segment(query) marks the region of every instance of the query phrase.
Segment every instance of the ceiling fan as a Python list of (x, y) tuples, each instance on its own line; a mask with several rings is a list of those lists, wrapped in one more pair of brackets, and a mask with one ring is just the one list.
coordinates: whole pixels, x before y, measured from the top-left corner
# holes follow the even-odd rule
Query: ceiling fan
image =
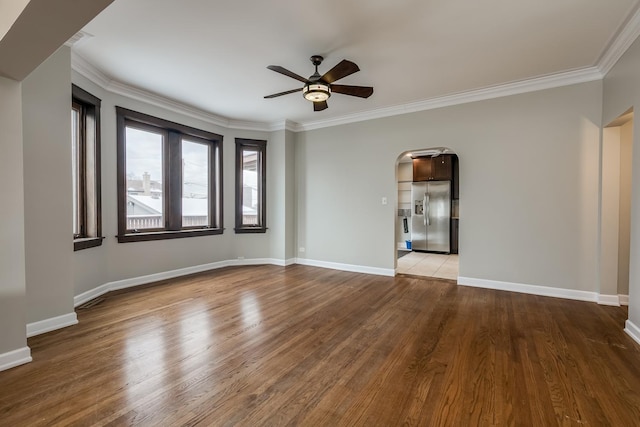
[(266, 96), (263, 98), (268, 99), (292, 93), (302, 91), (305, 99), (313, 102), (314, 106), (314, 111), (321, 111), (328, 108), (327, 100), (333, 93), (337, 93), (364, 98), (367, 98), (373, 94), (373, 87), (346, 85), (337, 85), (333, 83), (360, 70), (356, 64), (347, 60), (343, 60), (322, 76), (318, 72), (318, 67), (322, 62), (324, 58), (318, 55), (314, 55), (309, 58), (315, 67), (315, 73), (307, 79), (280, 66), (270, 65), (266, 68), (305, 83), (303, 87)]

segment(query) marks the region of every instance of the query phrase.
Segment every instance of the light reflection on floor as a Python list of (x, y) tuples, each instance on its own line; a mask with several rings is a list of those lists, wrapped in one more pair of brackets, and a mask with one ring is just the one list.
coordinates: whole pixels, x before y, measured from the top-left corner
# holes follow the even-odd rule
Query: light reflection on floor
[(242, 317), (245, 327), (249, 327), (256, 326), (261, 322), (262, 318), (260, 309), (260, 305), (253, 293), (244, 293), (241, 298), (241, 303)]
[(166, 346), (162, 319), (157, 318), (131, 329), (125, 344), (125, 375), (127, 398), (130, 404), (135, 404), (156, 390), (160, 390), (165, 386), (166, 380), (167, 364), (165, 351)]

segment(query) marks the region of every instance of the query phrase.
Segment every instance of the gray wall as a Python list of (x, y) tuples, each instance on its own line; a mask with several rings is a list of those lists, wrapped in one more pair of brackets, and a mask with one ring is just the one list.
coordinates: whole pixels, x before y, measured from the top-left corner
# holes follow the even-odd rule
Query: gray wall
[(618, 295), (618, 286), (620, 221), (620, 144), (620, 127), (603, 128), (602, 158), (601, 163), (602, 172), (601, 185), (601, 200), (600, 219), (601, 223), (600, 248), (600, 294), (605, 295)]
[(25, 279), (23, 174), (21, 83), (0, 77), (0, 144), (2, 151), (0, 158), (0, 197), (2, 201), (0, 205), (0, 354), (26, 347), (26, 325), (25, 302), (26, 298)]
[(72, 219), (71, 132), (69, 105), (71, 97), (70, 62), (70, 49), (64, 46), (44, 62), (23, 81), (22, 90), (24, 173), (24, 180), (27, 317), (28, 323), (73, 313), (73, 273), (72, 266), (73, 244)]
[[(103, 233), (106, 237), (102, 247), (75, 252), (73, 256), (74, 268), (75, 296), (106, 283), (226, 260), (272, 258), (284, 262), (293, 252), (293, 224), (286, 220), (294, 209), (292, 184), (293, 164), (285, 165), (287, 159), (293, 160), (293, 137), (289, 131), (268, 132), (246, 131), (228, 129), (200, 120), (105, 91), (74, 71), (72, 77), (73, 82), (102, 100), (102, 181)], [(127, 243), (117, 243), (115, 236), (117, 231), (116, 142), (115, 106), (120, 106), (223, 135), (223, 173), (224, 221), (225, 231), (223, 235), (149, 242)], [(267, 139), (267, 192), (267, 225), (269, 229), (266, 234), (246, 234), (236, 235), (233, 231), (234, 223), (235, 165), (235, 138)]]
[[(392, 269), (395, 261), (394, 248), (396, 181), (396, 160), (402, 152), (443, 145), (454, 150), (460, 158), (460, 276), (589, 291), (597, 291), (597, 253), (599, 155), (602, 82), (592, 82), (497, 99), (300, 133), (296, 149), (298, 225), (298, 245), (306, 247), (306, 253), (297, 256), (316, 260)], [(389, 205), (381, 205), (382, 196), (389, 197)]]
[(619, 219), (618, 277), (618, 287), (617, 291), (619, 295), (629, 295), (629, 276), (630, 260), (629, 256), (631, 215), (631, 206), (632, 190), (631, 186), (632, 180), (633, 128), (633, 119), (620, 127), (620, 182)]
[(270, 258), (290, 262), (295, 255), (295, 210), (294, 197), (295, 193), (294, 136), (291, 131), (281, 130), (272, 132), (268, 145), (267, 160), (267, 216), (269, 228), (271, 247)]
[[(640, 103), (640, 40), (636, 40), (629, 48), (605, 77), (603, 85), (603, 123), (608, 123), (632, 107), (636, 108)], [(629, 288), (629, 319), (636, 327), (640, 327), (640, 265), (635, 261), (640, 255), (640, 199), (635, 192), (631, 198), (630, 247)], [(640, 137), (636, 131), (633, 135), (632, 164), (632, 188), (640, 188)]]

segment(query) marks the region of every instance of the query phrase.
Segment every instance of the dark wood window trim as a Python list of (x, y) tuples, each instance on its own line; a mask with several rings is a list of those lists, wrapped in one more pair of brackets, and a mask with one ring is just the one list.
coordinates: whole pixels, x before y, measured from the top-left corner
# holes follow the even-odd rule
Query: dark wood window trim
[[(266, 149), (267, 140), (257, 140), (236, 138), (236, 171), (235, 204), (235, 227), (234, 229), (237, 234), (248, 233), (265, 233), (267, 229), (266, 224)], [(243, 220), (243, 153), (245, 149), (258, 152), (257, 160), (258, 184), (258, 214), (257, 225), (245, 224)]]
[[(117, 175), (118, 197), (118, 243), (148, 241), (222, 234), (224, 230), (223, 226), (222, 171), (222, 136), (145, 114), (116, 106), (117, 126)], [(165, 175), (163, 182), (165, 228), (139, 231), (127, 229), (126, 151), (126, 127), (132, 127), (151, 130), (164, 135), (163, 156)], [(183, 137), (209, 145), (209, 163), (210, 167), (209, 180), (209, 214), (210, 226), (201, 227), (182, 227), (182, 190), (181, 173), (175, 171), (181, 171), (181, 142)]]
[(75, 85), (72, 85), (72, 108), (79, 108), (80, 114), (80, 163), (79, 167), (80, 191), (79, 201), (80, 209), (81, 232), (74, 236), (74, 251), (100, 246), (104, 238), (102, 234), (101, 187), (101, 173), (100, 114), (101, 100), (88, 92)]

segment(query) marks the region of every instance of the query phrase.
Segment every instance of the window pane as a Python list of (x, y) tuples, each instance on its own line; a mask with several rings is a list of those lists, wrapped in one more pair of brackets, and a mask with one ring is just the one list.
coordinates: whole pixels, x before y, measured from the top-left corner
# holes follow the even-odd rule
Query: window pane
[(73, 231), (74, 237), (80, 236), (81, 232), (80, 225), (80, 203), (79, 198), (81, 193), (79, 188), (80, 184), (80, 162), (80, 142), (79, 138), (80, 132), (80, 110), (73, 106), (71, 113), (72, 148), (72, 177), (73, 199)]
[(164, 228), (163, 201), (163, 138), (162, 134), (130, 127), (126, 127), (126, 160), (127, 216), (127, 229), (131, 230), (140, 229), (151, 229)]
[(182, 139), (182, 227), (201, 226), (209, 226), (209, 200), (210, 196), (209, 185), (210, 180), (209, 175), (209, 145), (189, 140)]
[(259, 217), (261, 210), (259, 204), (259, 184), (258, 169), (259, 151), (244, 148), (242, 152), (242, 225), (260, 225), (261, 221)]

